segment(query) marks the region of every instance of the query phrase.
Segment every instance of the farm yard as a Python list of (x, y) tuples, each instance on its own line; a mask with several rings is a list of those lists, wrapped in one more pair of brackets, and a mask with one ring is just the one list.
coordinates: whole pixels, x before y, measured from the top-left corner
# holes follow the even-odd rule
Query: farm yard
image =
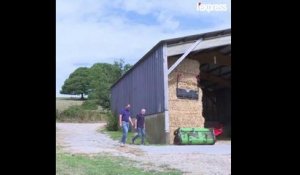
[[(125, 147), (120, 147), (118, 141), (111, 139), (109, 135), (99, 131), (105, 127), (105, 122), (102, 123), (57, 123), (57, 132), (56, 140), (58, 149), (57, 154), (57, 174), (110, 174), (109, 172), (116, 174), (134, 174), (133, 172), (140, 174), (164, 174), (175, 175), (179, 174), (186, 175), (208, 175), (213, 174), (226, 175), (231, 174), (231, 141), (222, 141), (218, 142), (214, 145), (189, 145), (185, 146), (165, 145), (148, 145), (144, 146), (127, 144)], [(109, 160), (110, 163), (103, 160)]]

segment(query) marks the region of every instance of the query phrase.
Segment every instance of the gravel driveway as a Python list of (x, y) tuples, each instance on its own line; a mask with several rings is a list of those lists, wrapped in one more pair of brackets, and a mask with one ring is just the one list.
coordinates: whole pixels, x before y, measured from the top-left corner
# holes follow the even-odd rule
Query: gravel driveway
[(186, 175), (226, 175), (231, 174), (231, 141), (217, 141), (215, 145), (197, 145), (177, 146), (173, 145), (159, 146), (153, 146), (127, 145), (124, 147), (120, 147), (118, 141), (111, 140), (107, 135), (96, 131), (105, 126), (105, 123), (56, 123), (57, 130), (56, 139), (57, 144), (61, 146), (66, 151), (74, 154), (79, 153), (92, 155), (91, 154), (107, 153), (116, 156), (123, 156), (138, 162), (136, 166), (142, 166), (146, 169), (152, 169), (161, 170), (165, 168), (175, 168), (181, 170)]

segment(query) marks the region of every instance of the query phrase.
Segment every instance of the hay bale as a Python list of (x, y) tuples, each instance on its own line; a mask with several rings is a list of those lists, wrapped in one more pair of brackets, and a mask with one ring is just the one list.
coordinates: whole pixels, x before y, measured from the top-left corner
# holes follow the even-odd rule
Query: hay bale
[[(198, 75), (200, 72), (200, 66), (199, 68), (200, 64), (199, 61), (190, 59), (188, 57), (184, 59), (174, 70), (175, 71), (184, 72), (188, 74), (194, 74)], [(179, 59), (177, 58), (169, 58), (168, 61), (169, 68), (170, 67)]]
[[(204, 127), (204, 118), (202, 115), (202, 93), (201, 89), (197, 85), (197, 80), (196, 76), (200, 73), (200, 65), (198, 61), (189, 59), (184, 59), (174, 70), (169, 76), (169, 82), (168, 80), (169, 90), (169, 110), (170, 132), (170, 143), (173, 143), (174, 137), (173, 132), (179, 127)], [(177, 98), (176, 92), (177, 84), (177, 76), (180, 75), (178, 86), (180, 88), (195, 90), (199, 92), (199, 96), (198, 100), (181, 99)], [(169, 59), (168, 64), (171, 65), (177, 60), (173, 58), (174, 59)]]

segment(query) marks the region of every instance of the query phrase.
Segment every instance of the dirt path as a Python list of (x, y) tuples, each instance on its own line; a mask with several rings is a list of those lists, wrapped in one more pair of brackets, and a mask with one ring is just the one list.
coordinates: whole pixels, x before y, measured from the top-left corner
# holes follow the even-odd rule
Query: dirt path
[(180, 170), (187, 175), (215, 174), (226, 175), (231, 174), (231, 142), (217, 142), (214, 146), (209, 145), (207, 146), (203, 145), (193, 146), (176, 146), (172, 145), (162, 146), (149, 146), (127, 145), (124, 147), (120, 147), (118, 142), (111, 139), (106, 135), (97, 131), (106, 124), (104, 123), (90, 123), (86, 124), (80, 123), (77, 124), (73, 123), (56, 123), (57, 131), (56, 139), (58, 145), (62, 146), (65, 151), (75, 154), (76, 153), (90, 154), (107, 153), (116, 156), (123, 156), (138, 162), (137, 166), (142, 166), (146, 169), (151, 169), (162, 170), (168, 168), (175, 168)]

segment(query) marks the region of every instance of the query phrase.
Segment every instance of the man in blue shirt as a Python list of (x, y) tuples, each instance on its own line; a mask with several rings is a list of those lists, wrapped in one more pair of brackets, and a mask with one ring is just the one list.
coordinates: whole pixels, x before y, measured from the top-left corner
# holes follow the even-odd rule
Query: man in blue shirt
[(132, 140), (132, 144), (134, 144), (134, 141), (139, 137), (141, 137), (141, 141), (142, 139), (141, 143), (144, 145), (145, 144), (144, 140), (145, 136), (145, 114), (146, 110), (145, 109), (141, 109), (141, 112), (138, 114), (137, 115), (135, 122), (135, 129), (137, 129), (138, 135), (135, 136)]
[(125, 108), (126, 109), (121, 110), (119, 117), (119, 123), (120, 127), (122, 127), (123, 134), (121, 140), (121, 146), (125, 146), (126, 141), (128, 132), (129, 125), (129, 121), (133, 127), (132, 119), (131, 121), (131, 115), (129, 110), (130, 108), (130, 104), (127, 104)]

